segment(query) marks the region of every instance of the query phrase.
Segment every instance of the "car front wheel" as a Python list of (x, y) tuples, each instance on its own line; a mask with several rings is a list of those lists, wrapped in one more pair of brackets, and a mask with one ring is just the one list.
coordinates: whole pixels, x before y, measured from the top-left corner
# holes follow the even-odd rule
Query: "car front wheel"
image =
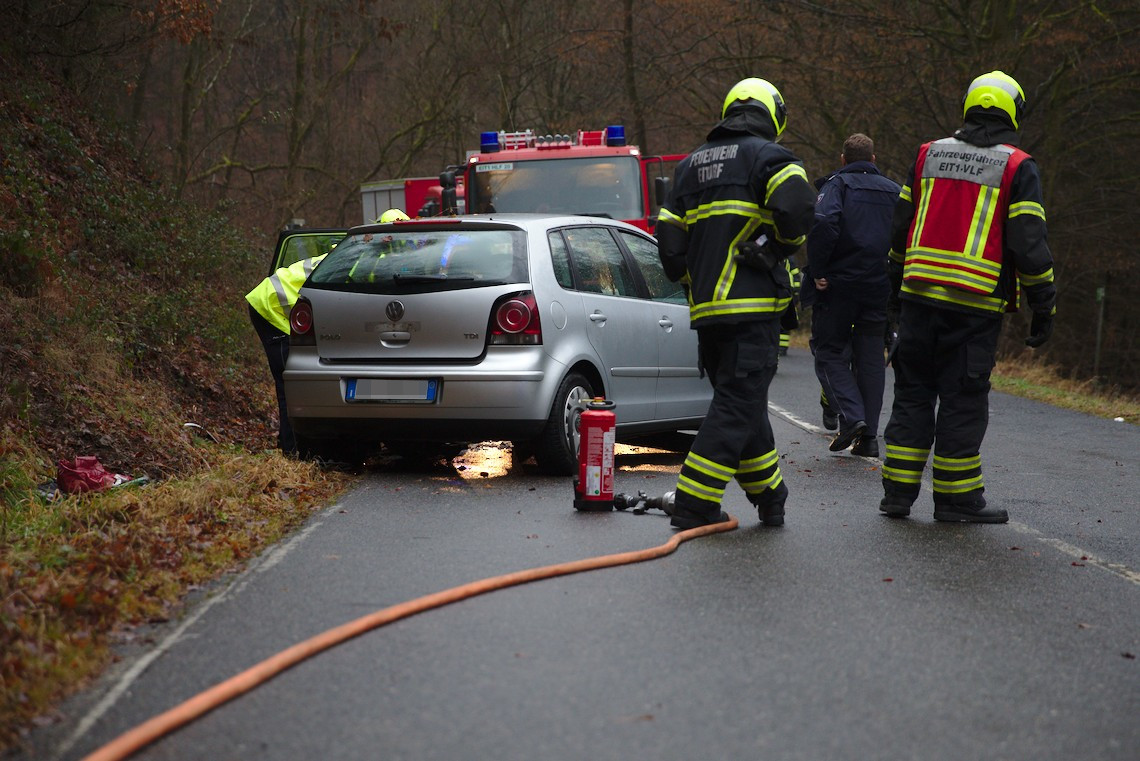
[(555, 396), (546, 426), (534, 443), (534, 457), (539, 470), (544, 474), (564, 476), (574, 474), (577, 470), (580, 435), (579, 425), (582, 404), (595, 396), (595, 391), (589, 380), (579, 373), (570, 373), (561, 383)]

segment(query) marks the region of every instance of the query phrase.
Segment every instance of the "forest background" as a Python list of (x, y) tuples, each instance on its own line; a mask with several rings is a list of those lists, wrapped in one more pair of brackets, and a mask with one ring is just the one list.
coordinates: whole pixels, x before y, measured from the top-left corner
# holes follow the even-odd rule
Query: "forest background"
[[(21, 56), (47, 67), (86, 102), (124, 125), (130, 140), (180, 198), (209, 205), (245, 229), (264, 251), (275, 231), (296, 218), (318, 227), (360, 223), (359, 186), (366, 181), (438, 174), (446, 165), (461, 162), (483, 129), (527, 129), (553, 134), (622, 123), (645, 153), (684, 153), (701, 143), (731, 85), (745, 76), (762, 76), (780, 87), (790, 111), (783, 142), (802, 158), (812, 178), (835, 170), (843, 138), (857, 130), (873, 136), (882, 172), (902, 181), (920, 143), (948, 135), (960, 124), (963, 92), (973, 76), (998, 68), (1019, 79), (1028, 99), (1022, 142), (1041, 167), (1059, 297), (1056, 333), (1041, 353), (1071, 376), (1133, 391), (1140, 383), (1140, 263), (1134, 254), (1140, 219), (1130, 205), (1140, 173), (1140, 8), (1133, 0), (581, 0), (571, 3), (542, 0), (425, 0), (414, 3), (360, 0), (17, 0), (0, 9), (0, 21)], [(1024, 330), (1009, 329), (1002, 347), (1007, 355), (1021, 353)]]

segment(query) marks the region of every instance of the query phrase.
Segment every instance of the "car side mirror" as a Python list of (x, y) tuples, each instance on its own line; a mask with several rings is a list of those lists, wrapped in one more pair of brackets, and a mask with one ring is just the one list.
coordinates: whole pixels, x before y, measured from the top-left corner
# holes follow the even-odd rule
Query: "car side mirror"
[(657, 206), (664, 206), (668, 200), (670, 179), (666, 177), (655, 177), (655, 201)]

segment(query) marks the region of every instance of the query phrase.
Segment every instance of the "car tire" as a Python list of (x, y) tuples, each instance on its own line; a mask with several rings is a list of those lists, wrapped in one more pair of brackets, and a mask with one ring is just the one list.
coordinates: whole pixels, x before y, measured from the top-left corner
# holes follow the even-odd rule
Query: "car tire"
[(573, 372), (564, 378), (555, 395), (547, 422), (542, 432), (533, 442), (533, 451), (536, 464), (540, 472), (547, 475), (565, 476), (572, 475), (577, 471), (580, 411), (577, 407), (578, 401), (595, 397), (595, 390), (589, 380), (579, 373)]

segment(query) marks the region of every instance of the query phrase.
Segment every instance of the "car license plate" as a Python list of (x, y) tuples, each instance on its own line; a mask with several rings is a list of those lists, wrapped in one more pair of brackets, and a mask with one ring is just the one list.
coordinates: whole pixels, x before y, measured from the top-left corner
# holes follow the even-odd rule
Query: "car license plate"
[(438, 379), (359, 379), (352, 378), (346, 379), (345, 394), (345, 402), (423, 403), (432, 403), (436, 401), (440, 383)]

